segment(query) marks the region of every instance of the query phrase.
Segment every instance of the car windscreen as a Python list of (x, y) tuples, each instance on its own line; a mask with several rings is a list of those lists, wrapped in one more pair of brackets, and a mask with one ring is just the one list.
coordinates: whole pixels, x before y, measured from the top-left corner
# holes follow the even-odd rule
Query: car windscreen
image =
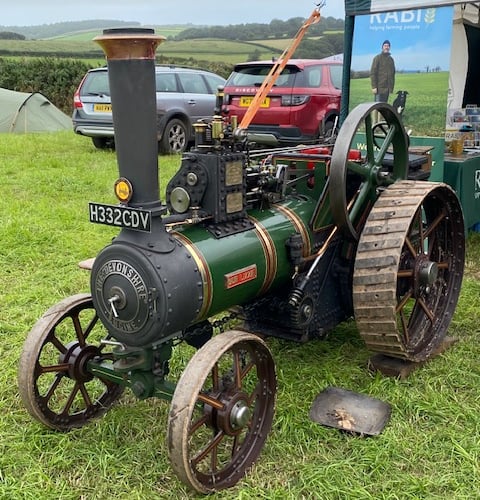
[[(259, 87), (263, 82), (270, 71), (272, 66), (270, 65), (255, 65), (253, 66), (237, 67), (227, 80), (226, 87), (231, 86), (255, 86)], [(294, 86), (296, 76), (299, 72), (298, 67), (286, 67), (278, 77), (275, 83), (275, 87), (282, 87), (289, 88)]]

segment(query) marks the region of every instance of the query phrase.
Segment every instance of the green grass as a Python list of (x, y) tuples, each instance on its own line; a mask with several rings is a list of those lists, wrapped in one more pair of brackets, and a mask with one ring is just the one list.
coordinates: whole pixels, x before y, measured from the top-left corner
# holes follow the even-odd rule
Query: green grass
[[(480, 354), (480, 234), (472, 233), (468, 239), (467, 269), (460, 300), (449, 334), (459, 339), (454, 346), (402, 381), (371, 374), (366, 366), (369, 357), (351, 321), (335, 329), (326, 340), (300, 345), (275, 340), (268, 341), (276, 363), (278, 379), (278, 399), (273, 428), (256, 466), (235, 488), (211, 497), (221, 499), (411, 499), (480, 498), (479, 398), (480, 372), (478, 365)], [(160, 499), (195, 498), (176, 478), (169, 465), (165, 440), (169, 403), (157, 400), (138, 401), (128, 392), (104, 417), (79, 430), (64, 434), (47, 430), (29, 416), (20, 401), (16, 381), (17, 362), (27, 333), (47, 308), (69, 295), (88, 291), (88, 273), (77, 268), (77, 262), (95, 255), (117, 233), (116, 229), (88, 224), (87, 201), (114, 202), (113, 183), (117, 176), (115, 156), (112, 152), (95, 150), (90, 140), (69, 132), (50, 134), (2, 135), (0, 143), (0, 177), (3, 181), (0, 202), (0, 352), (2, 359), (0, 378), (0, 499)], [(392, 417), (381, 435), (363, 439), (309, 421), (308, 412), (316, 394), (331, 384), (380, 398), (392, 405)], [(162, 188), (178, 166), (179, 157), (159, 157)]]

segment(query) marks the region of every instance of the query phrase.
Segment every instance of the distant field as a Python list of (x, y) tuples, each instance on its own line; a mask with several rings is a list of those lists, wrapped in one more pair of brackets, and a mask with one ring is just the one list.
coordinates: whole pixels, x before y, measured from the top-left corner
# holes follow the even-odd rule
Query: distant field
[[(282, 40), (279, 49), (273, 45), (263, 46), (263, 42), (246, 42), (215, 39), (199, 39), (197, 40), (174, 41), (166, 40), (157, 51), (157, 55), (170, 57), (189, 58), (207, 61), (229, 63), (233, 64), (249, 60), (254, 52), (260, 58), (271, 58), (274, 53), (281, 53), (289, 41)], [(95, 36), (100, 35), (100, 30), (81, 33), (77, 33), (73, 36), (44, 40), (26, 40), (22, 41), (6, 40), (0, 40), (0, 55), (7, 56), (11, 54), (15, 56), (60, 56), (63, 52), (68, 57), (76, 57), (77, 53), (79, 59), (90, 59), (97, 60), (103, 58), (103, 51), (92, 41)], [(168, 36), (167, 34), (157, 31), (161, 35)]]
[[(71, 33), (52, 38), (50, 39), (55, 40), (78, 41), (90, 41), (96, 36), (100, 34), (102, 30), (87, 30), (89, 31)], [(161, 35), (166, 37), (177, 36), (180, 32), (185, 30), (185, 26), (167, 25), (169, 26), (152, 26), (155, 30), (156, 34)]]
[(284, 39), (271, 39), (257, 40), (250, 42), (252, 43), (264, 46), (273, 48), (283, 52), (283, 50), (284, 50), (288, 47), (292, 40), (291, 38), (286, 38)]
[(33, 53), (43, 52), (46, 56), (50, 53), (82, 53), (89, 52), (102, 54), (101, 48), (91, 41), (93, 37), (88, 41), (75, 41), (68, 39), (30, 40), (0, 40), (0, 53), (6, 56), (8, 52), (20, 52), (27, 56)]

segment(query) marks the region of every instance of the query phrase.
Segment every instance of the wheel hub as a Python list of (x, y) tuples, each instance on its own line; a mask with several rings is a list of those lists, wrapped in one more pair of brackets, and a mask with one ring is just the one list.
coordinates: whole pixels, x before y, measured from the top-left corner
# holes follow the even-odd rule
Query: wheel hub
[(92, 380), (94, 377), (87, 369), (88, 361), (101, 354), (100, 348), (92, 345), (86, 345), (82, 347), (79, 342), (72, 342), (65, 347), (67, 347), (67, 351), (59, 356), (59, 362), (62, 364), (66, 363), (69, 365), (68, 372), (69, 378), (82, 383)]
[(429, 294), (434, 284), (438, 277), (438, 264), (429, 260), (427, 256), (421, 253), (416, 260), (414, 270), (415, 268), (415, 293), (417, 297), (423, 294)]
[(240, 400), (234, 405), (230, 414), (230, 423), (233, 428), (241, 428), (245, 427), (250, 419), (251, 415), (251, 411), (246, 402), (247, 401)]
[(248, 424), (252, 416), (252, 413), (248, 403), (247, 395), (241, 392), (233, 394), (222, 394), (214, 398), (223, 403), (223, 408), (216, 410), (207, 404), (205, 410), (209, 417), (208, 419), (209, 425), (213, 428), (218, 429), (231, 436), (240, 433)]

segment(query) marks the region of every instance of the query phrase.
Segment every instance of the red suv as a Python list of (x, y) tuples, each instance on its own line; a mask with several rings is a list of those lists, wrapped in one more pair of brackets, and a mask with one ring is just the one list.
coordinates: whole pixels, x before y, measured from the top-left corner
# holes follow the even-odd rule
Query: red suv
[[(332, 133), (340, 108), (343, 66), (342, 62), (332, 60), (292, 59), (287, 64), (268, 95), (257, 112), (248, 130), (252, 132), (272, 134), (277, 138), (279, 144), (290, 145), (313, 142)], [(255, 94), (269, 72), (274, 62), (270, 61), (255, 61), (237, 64), (225, 84), (224, 107), (223, 112), (229, 116), (237, 116), (239, 124)]]

